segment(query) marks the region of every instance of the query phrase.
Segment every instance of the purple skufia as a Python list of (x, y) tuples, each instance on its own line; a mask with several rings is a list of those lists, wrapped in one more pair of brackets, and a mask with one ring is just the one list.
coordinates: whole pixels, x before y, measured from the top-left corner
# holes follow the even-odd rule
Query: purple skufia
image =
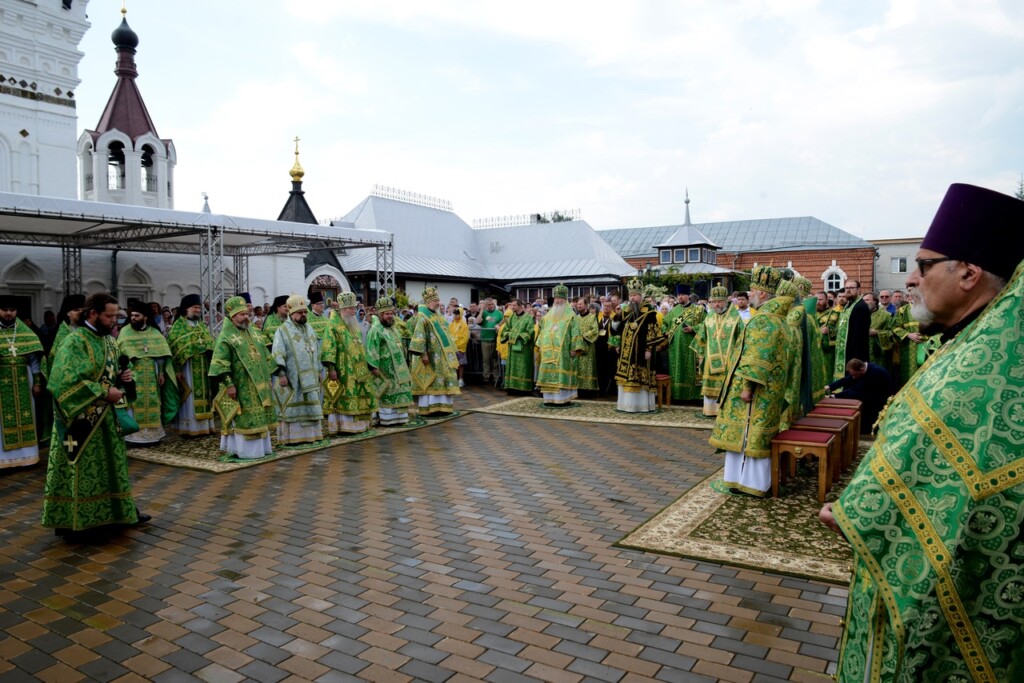
[(988, 189), (966, 184), (953, 184), (949, 188), (920, 247), (954, 259), (974, 264), (1001, 277), (1009, 279), (1018, 265), (1024, 258), (1024, 201)]

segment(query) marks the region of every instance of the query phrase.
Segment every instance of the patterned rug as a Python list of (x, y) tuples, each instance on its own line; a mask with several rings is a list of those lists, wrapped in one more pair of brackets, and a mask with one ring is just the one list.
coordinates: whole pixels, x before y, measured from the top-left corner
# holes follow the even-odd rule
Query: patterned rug
[[(843, 585), (848, 585), (852, 564), (851, 551), (847, 541), (818, 522), (818, 513), (821, 507), (817, 500), (817, 467), (801, 465), (796, 477), (789, 480), (780, 489), (780, 497), (760, 499), (741, 494), (731, 494), (722, 481), (723, 470), (719, 470), (689, 491), (664, 510), (620, 541), (617, 546), (760, 570)], [(825, 500), (834, 501), (849, 481), (856, 463), (830, 491)], [(870, 442), (862, 441), (859, 456), (867, 452)]]
[(526, 396), (507, 400), (490, 406), (472, 409), (475, 412), (490, 414), (613, 424), (621, 424), (687, 428), (709, 430), (713, 428), (715, 419), (704, 417), (700, 407), (669, 406), (647, 413), (628, 413), (617, 410), (615, 401), (576, 400), (566, 406), (546, 406), (539, 397)]
[(219, 450), (220, 434), (190, 438), (180, 437), (171, 429), (158, 445), (150, 447), (129, 447), (127, 451), (129, 457), (139, 460), (177, 467), (217, 473), (227, 472), (339, 446), (345, 444), (413, 430), (456, 419), (466, 412), (457, 411), (451, 415), (433, 418), (417, 418), (402, 426), (388, 427), (378, 427), (357, 435), (328, 437), (318, 442), (293, 446), (279, 446), (272, 429), (273, 451), (271, 455), (257, 459), (242, 459), (226, 455)]

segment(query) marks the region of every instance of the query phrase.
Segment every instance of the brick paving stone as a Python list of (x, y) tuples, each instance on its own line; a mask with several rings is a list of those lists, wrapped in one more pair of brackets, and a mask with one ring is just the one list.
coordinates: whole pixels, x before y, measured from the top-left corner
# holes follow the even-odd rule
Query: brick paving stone
[[(842, 587), (613, 547), (614, 543), (720, 466), (702, 433), (617, 427), (595, 443), (591, 424), (467, 414), (457, 420), (219, 475), (130, 461), (136, 495), (156, 516), (155, 523), (95, 546), (69, 546), (37, 526), (44, 472), (36, 468), (0, 476), (0, 506), (6, 524), (0, 549), (0, 676), (5, 680), (56, 679), (70, 667), (89, 680), (236, 680), (453, 680), (775, 680), (815, 680), (816, 673), (833, 671), (848, 591)], [(501, 402), (503, 393), (472, 386), (457, 401), (464, 406)]]

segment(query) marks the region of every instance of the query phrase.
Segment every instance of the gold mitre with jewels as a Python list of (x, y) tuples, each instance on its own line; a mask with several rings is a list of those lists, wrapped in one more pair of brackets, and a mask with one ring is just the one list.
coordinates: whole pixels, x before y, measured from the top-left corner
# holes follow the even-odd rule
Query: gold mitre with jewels
[(766, 265), (758, 265), (753, 268), (751, 276), (751, 281), (750, 288), (771, 293), (775, 293), (782, 278), (782, 273), (779, 269)]
[(724, 286), (719, 285), (714, 287), (710, 291), (710, 296), (709, 301), (715, 302), (716, 301), (727, 301), (729, 292)]
[(627, 283), (627, 289), (629, 294), (642, 294), (644, 290), (644, 286), (642, 281), (638, 278), (631, 278)]
[(341, 293), (338, 298), (339, 308), (345, 309), (346, 308), (353, 308), (357, 307), (357, 295), (353, 292), (347, 291)]
[(433, 301), (440, 301), (440, 297), (437, 289), (433, 287), (428, 287), (423, 290), (422, 295), (422, 300), (424, 304), (428, 304)]
[(286, 303), (289, 315), (298, 312), (308, 312), (308, 309), (305, 297), (294, 293), (287, 298)]
[(568, 299), (569, 293), (568, 287), (563, 284), (559, 284), (553, 288), (553, 298)]
[(390, 311), (394, 311), (396, 307), (394, 301), (388, 297), (382, 297), (377, 300), (375, 306), (378, 313), (381, 313)]

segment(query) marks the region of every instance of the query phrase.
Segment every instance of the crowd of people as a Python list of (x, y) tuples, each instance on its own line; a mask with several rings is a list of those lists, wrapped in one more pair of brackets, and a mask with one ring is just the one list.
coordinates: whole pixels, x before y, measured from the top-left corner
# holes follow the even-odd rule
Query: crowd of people
[(216, 338), (210, 333), (209, 312), (197, 294), (184, 296), (168, 324), (159, 307), (132, 300), (126, 312), (110, 294), (67, 295), (48, 334), (41, 336), (18, 316), (18, 299), (0, 295), (0, 331), (5, 351), (0, 357), (0, 404), (4, 410), (0, 468), (29, 466), (38, 462), (40, 444), (50, 443), (42, 521), (59, 535), (78, 540), (150, 520), (135, 506), (127, 469), (127, 446), (146, 447), (161, 442), (169, 425), (184, 439), (218, 434), (225, 458), (257, 459), (273, 454), (272, 430), (279, 446), (315, 443), (331, 435), (361, 434), (375, 425), (386, 427), (407, 424), (414, 416), (451, 415), (460, 387), (459, 370), (468, 334), (458, 334), (459, 314), (445, 318), (436, 289), (427, 288), (413, 315), (400, 319), (393, 300), (381, 297), (363, 318), (357, 312), (367, 310), (352, 292), (342, 292), (336, 302), (326, 302), (321, 294), (279, 296), (259, 325), (253, 323), (257, 313), (246, 294), (227, 299)]
[(3, 427), (0, 468), (37, 463), (41, 434), (50, 440), (42, 524), (71, 539), (93, 530), (147, 522), (133, 500), (125, 442), (142, 447), (159, 441), (170, 423), (186, 438), (220, 433), (220, 447), (230, 458), (260, 458), (272, 453), (271, 429), (281, 445), (316, 442), (331, 434), (359, 434), (373, 426), (404, 425), (413, 415), (451, 415), (462, 385), (469, 339), (477, 338), (483, 377), (512, 393), (538, 393), (550, 406), (566, 406), (582, 393), (615, 396), (618, 409), (629, 412), (654, 411), (657, 384), (667, 376), (673, 401), (702, 401), (703, 414), (715, 420), (710, 443), (725, 453), (724, 481), (734, 492), (763, 497), (770, 488), (770, 440), (830, 391), (859, 399), (875, 441), (837, 502), (824, 505), (819, 519), (851, 542), (854, 564), (837, 680), (1021, 680), (1024, 606), (1024, 484), (1024, 378), (1020, 361), (1024, 329), (1024, 201), (968, 185), (952, 185), (929, 228), (904, 291), (865, 291), (852, 279), (841, 292), (813, 291), (809, 280), (764, 264), (753, 268), (749, 292), (713, 287), (707, 301), (691, 302), (685, 287), (673, 297), (636, 279), (629, 281), (627, 302), (616, 296), (570, 299), (567, 286), (554, 287), (552, 303), (486, 300), (463, 309), (455, 299), (443, 306), (435, 289), (427, 288), (418, 306), (400, 311), (387, 297), (366, 308), (348, 291), (332, 302), (295, 295), (278, 297), (262, 319), (244, 295), (226, 300), (219, 335), (212, 337), (200, 297), (187, 295), (168, 320), (161, 307), (133, 302), (125, 312), (108, 293), (66, 297), (58, 314), (38, 331), (18, 317), (17, 298), (0, 295), (0, 399)]

